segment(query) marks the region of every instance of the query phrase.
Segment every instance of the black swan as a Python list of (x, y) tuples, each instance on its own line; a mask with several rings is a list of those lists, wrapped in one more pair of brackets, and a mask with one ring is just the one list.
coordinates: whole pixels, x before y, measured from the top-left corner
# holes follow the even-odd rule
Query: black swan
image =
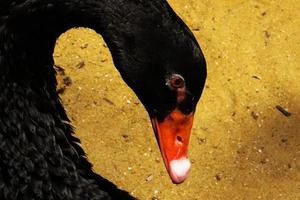
[(206, 62), (199, 46), (194, 36), (184, 23), (173, 11), (166, 0), (0, 0), (0, 7), (0, 192), (0, 199), (14, 200), (45, 199), (61, 200), (74, 199), (78, 200), (93, 199), (133, 199), (129, 194), (118, 189), (111, 183), (93, 172), (91, 165), (87, 160), (78, 139), (74, 137), (72, 127), (56, 92), (56, 82), (54, 64), (52, 55), (56, 40), (60, 34), (73, 27), (89, 27), (101, 34), (106, 42), (112, 54), (115, 65), (125, 82), (131, 87), (148, 111), (165, 164), (173, 183), (181, 183), (187, 176), (190, 167), (190, 163), (187, 157), (187, 149), (196, 105), (201, 95), (206, 77)]

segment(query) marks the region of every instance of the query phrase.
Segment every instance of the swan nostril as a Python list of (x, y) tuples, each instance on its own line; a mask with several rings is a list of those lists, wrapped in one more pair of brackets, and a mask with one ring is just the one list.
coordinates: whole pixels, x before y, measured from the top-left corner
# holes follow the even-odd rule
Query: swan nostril
[(177, 135), (176, 138), (176, 142), (178, 145), (182, 145), (183, 144), (183, 140), (182, 137)]

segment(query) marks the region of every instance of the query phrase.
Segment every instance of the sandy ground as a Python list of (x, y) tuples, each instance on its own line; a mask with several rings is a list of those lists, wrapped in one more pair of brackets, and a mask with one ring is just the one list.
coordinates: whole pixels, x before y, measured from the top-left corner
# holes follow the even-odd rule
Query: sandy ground
[(215, 200), (251, 200), (258, 199), (291, 200), (300, 199), (300, 69), (300, 0), (254, 0), (250, 1), (234, 0), (220, 0), (216, 1), (204, 0), (171, 0), (170, 4), (192, 29), (201, 45), (208, 63), (208, 75), (207, 84), (202, 98), (198, 106), (190, 147), (190, 157), (192, 161), (192, 171), (187, 181), (180, 185), (173, 185), (166, 172), (146, 112), (134, 94), (123, 82), (114, 67), (108, 50), (101, 37), (91, 30), (85, 29), (71, 30), (60, 37), (54, 54), (56, 64), (65, 70), (65, 75), (58, 77), (60, 84), (59, 88), (63, 102), (86, 152), (96, 171), (136, 197), (143, 200), (198, 200), (202, 199)]

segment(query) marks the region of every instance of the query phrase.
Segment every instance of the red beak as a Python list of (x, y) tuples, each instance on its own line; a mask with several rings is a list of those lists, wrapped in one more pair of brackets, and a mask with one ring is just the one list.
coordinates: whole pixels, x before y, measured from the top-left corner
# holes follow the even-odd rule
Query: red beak
[(152, 118), (152, 123), (161, 152), (166, 168), (173, 182), (177, 184), (181, 183), (187, 178), (190, 168), (191, 164), (188, 158), (188, 147), (191, 130), (193, 122), (194, 113), (189, 114), (187, 115), (176, 109), (175, 109), (160, 123), (156, 118)]

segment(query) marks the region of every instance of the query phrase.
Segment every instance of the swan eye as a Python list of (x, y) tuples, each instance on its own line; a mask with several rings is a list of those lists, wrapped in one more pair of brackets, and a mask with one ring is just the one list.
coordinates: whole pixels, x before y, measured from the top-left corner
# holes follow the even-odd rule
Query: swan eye
[(183, 88), (185, 85), (185, 81), (183, 77), (181, 75), (177, 74), (173, 74), (169, 80), (169, 84), (168, 85), (174, 89), (176, 89)]

